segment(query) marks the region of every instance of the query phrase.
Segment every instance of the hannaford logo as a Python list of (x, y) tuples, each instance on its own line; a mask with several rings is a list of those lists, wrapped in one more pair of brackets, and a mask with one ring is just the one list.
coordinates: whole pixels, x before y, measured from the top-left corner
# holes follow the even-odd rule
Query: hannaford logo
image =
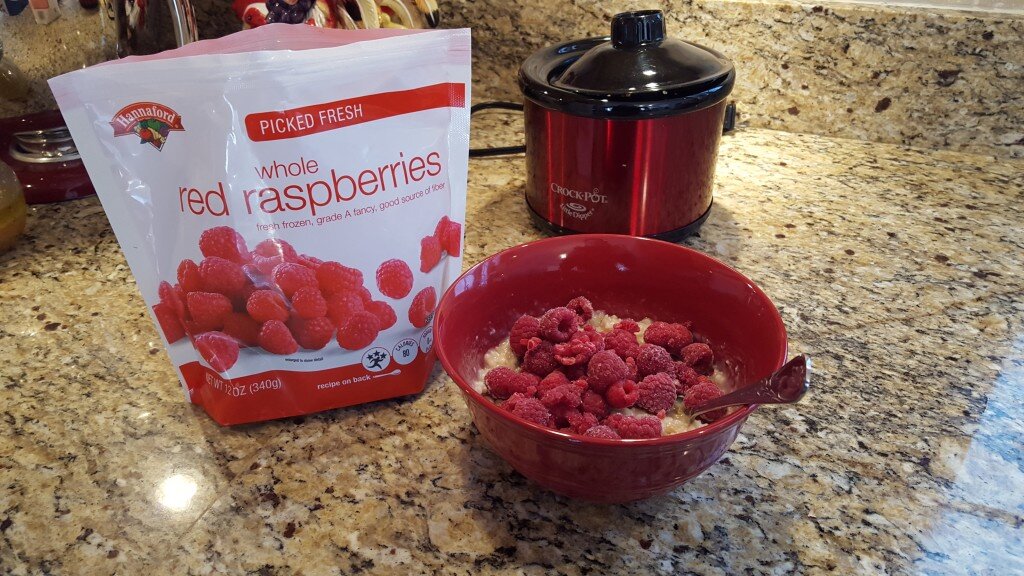
[(110, 123), (114, 131), (114, 136), (136, 135), (141, 139), (140, 144), (149, 143), (160, 151), (165, 143), (170, 131), (184, 131), (179, 114), (170, 108), (161, 104), (150, 102), (140, 102), (127, 105), (114, 116)]

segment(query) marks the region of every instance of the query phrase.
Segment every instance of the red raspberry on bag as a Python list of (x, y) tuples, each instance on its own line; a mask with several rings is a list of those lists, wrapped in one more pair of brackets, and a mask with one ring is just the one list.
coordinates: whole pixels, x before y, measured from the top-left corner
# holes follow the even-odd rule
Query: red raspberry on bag
[(636, 363), (639, 375), (640, 377), (663, 372), (674, 372), (674, 362), (669, 352), (660, 346), (652, 344), (646, 343), (640, 346), (640, 349), (636, 357)]
[(642, 381), (637, 384), (639, 395), (635, 405), (649, 413), (656, 414), (663, 411), (668, 412), (673, 406), (676, 399), (676, 383), (674, 378), (665, 372), (646, 376)]
[(390, 298), (399, 299), (406, 297), (410, 293), (413, 286), (413, 274), (409, 266), (404, 261), (397, 259), (392, 259), (384, 262), (379, 266), (376, 272), (376, 279), (377, 285), (382, 294)]
[(222, 373), (228, 370), (236, 363), (239, 353), (239, 344), (232, 337), (220, 332), (209, 332), (195, 336), (194, 343), (196, 349), (204, 360), (215, 370)]
[(337, 340), (340, 347), (350, 350), (358, 350), (368, 347), (376, 338), (380, 329), (380, 324), (378, 318), (370, 312), (362, 311), (353, 314), (338, 326)]
[(185, 336), (185, 330), (179, 319), (179, 315), (170, 304), (163, 302), (155, 304), (152, 308), (155, 316), (166, 340), (168, 344), (173, 344)]
[(582, 412), (593, 414), (599, 420), (605, 418), (610, 412), (611, 408), (605, 399), (602, 395), (592, 390), (586, 390), (582, 396), (581, 405)]
[(543, 378), (560, 366), (554, 356), (554, 351), (553, 346), (550, 342), (537, 338), (533, 338), (528, 341), (527, 350), (524, 356), (521, 368), (524, 371), (534, 374)]
[(539, 332), (541, 337), (553, 343), (559, 343), (568, 341), (579, 328), (579, 317), (571, 310), (565, 307), (557, 307), (549, 310), (540, 318)]
[(267, 257), (255, 255), (252, 261), (253, 266), (263, 275), (267, 276), (271, 276), (275, 268), (285, 262), (284, 258), (280, 255)]
[(280, 258), (285, 262), (297, 262), (299, 258), (296, 250), (286, 241), (275, 238), (269, 238), (258, 243), (252, 252), (252, 256), (258, 256), (271, 258), (276, 257)]
[(498, 399), (507, 399), (517, 392), (528, 396), (533, 394), (536, 390), (537, 379), (535, 375), (518, 372), (508, 367), (497, 367), (487, 372), (484, 381), (490, 395)]
[(460, 255), (462, 234), (462, 224), (453, 221), (449, 223), (440, 239), (443, 250), (452, 256), (456, 256)]
[(440, 219), (435, 227), (434, 236), (440, 239), (441, 238), (451, 222), (452, 222), (447, 215), (443, 215)]
[(636, 383), (632, 380), (621, 380), (608, 388), (605, 392), (605, 398), (609, 406), (615, 409), (624, 409), (635, 405), (638, 401), (640, 392)]
[(356, 269), (347, 267), (337, 262), (328, 261), (320, 265), (316, 270), (316, 275), (321, 291), (326, 297), (341, 292), (351, 292), (363, 287), (363, 277), (362, 272)]
[(611, 427), (604, 425), (597, 425), (588, 429), (583, 435), (587, 437), (609, 439), (617, 440), (622, 438)]
[(299, 264), (286, 262), (277, 266), (273, 272), (273, 278), (276, 284), (287, 297), (291, 297), (298, 289), (305, 287), (318, 287), (318, 280), (314, 271)]
[(246, 305), (251, 294), (257, 290), (256, 286), (251, 281), (247, 279), (246, 283), (238, 293), (229, 296), (236, 312), (247, 312)]
[(334, 325), (327, 317), (305, 318), (296, 316), (289, 319), (287, 325), (293, 336), (300, 347), (311, 350), (318, 350), (324, 348), (330, 341), (334, 333)]
[[(684, 395), (684, 405), (688, 408), (695, 408), (703, 403), (717, 398), (724, 395), (713, 382), (703, 377), (700, 382), (687, 390)], [(698, 419), (703, 421), (709, 423), (724, 417), (727, 413), (727, 407), (698, 415)]]
[(269, 320), (262, 325), (258, 337), (258, 343), (265, 350), (271, 353), (281, 355), (286, 355), (293, 354), (298, 351), (298, 344), (290, 331), (283, 321), (276, 320)]
[(262, 323), (274, 320), (282, 322), (286, 321), (290, 315), (287, 304), (282, 296), (275, 291), (267, 290), (256, 290), (249, 297), (246, 304), (246, 309), (249, 315), (257, 322)]
[(528, 315), (524, 315), (519, 317), (513, 325), (510, 332), (509, 339), (510, 347), (517, 357), (521, 360), (527, 349), (527, 342), (532, 338), (539, 336), (539, 319)]
[(580, 318), (581, 322), (587, 322), (592, 318), (594, 310), (592, 303), (585, 297), (580, 296), (572, 299), (565, 306), (576, 313)]
[(538, 400), (534, 398), (524, 398), (513, 403), (511, 413), (529, 422), (535, 423), (550, 428), (553, 424), (553, 419), (549, 410)]
[(323, 260), (304, 254), (299, 254), (295, 262), (314, 270), (318, 269), (324, 262)]
[(223, 327), (224, 319), (233, 312), (232, 303), (227, 297), (219, 293), (203, 292), (192, 292), (187, 295), (187, 306), (195, 331), (202, 332), (214, 330), (218, 330)]
[(187, 317), (187, 308), (185, 305), (187, 294), (187, 292), (182, 288), (180, 284), (174, 284), (173, 288), (177, 297), (178, 301), (182, 303), (182, 309)]
[(435, 228), (434, 235), (439, 241), (443, 250), (447, 253), (453, 256), (458, 256), (460, 251), (462, 228), (460, 224), (449, 219), (448, 216), (443, 216)]
[(644, 416), (638, 417), (628, 416), (621, 414), (612, 414), (601, 423), (611, 428), (623, 439), (632, 439), (653, 438), (660, 437), (662, 433), (662, 425), (660, 420), (654, 416)]
[(639, 353), (640, 345), (634, 333), (619, 328), (615, 328), (604, 336), (605, 349), (612, 350), (622, 359), (633, 358)]
[(199, 269), (204, 291), (215, 292), (230, 296), (239, 295), (246, 284), (249, 280), (240, 265), (224, 258), (214, 256), (205, 258), (199, 265)]
[(436, 291), (432, 286), (419, 291), (413, 299), (408, 314), (409, 319), (413, 326), (419, 328), (425, 327), (428, 323), (437, 305), (436, 297)]
[(327, 313), (327, 303), (317, 286), (306, 286), (296, 290), (292, 295), (291, 302), (292, 308), (298, 316), (309, 319), (312, 318), (324, 317)]
[(440, 261), (442, 257), (442, 248), (439, 240), (434, 236), (427, 236), (421, 240), (420, 263), (420, 270), (424, 273), (428, 272), (434, 268)]
[(373, 301), (373, 297), (367, 288), (361, 286), (355, 289), (356, 294), (360, 299), (363, 304), (364, 309)]
[(714, 357), (712, 349), (706, 344), (702, 343), (694, 343), (683, 348), (681, 356), (682, 361), (693, 368), (699, 373), (703, 375), (710, 375), (713, 371), (713, 367)]
[(252, 319), (248, 314), (235, 312), (226, 316), (224, 322), (223, 333), (236, 339), (242, 344), (246, 346), (257, 346), (260, 327), (259, 323)]
[(181, 298), (177, 290), (167, 282), (161, 282), (158, 287), (158, 295), (160, 302), (167, 304), (174, 312), (179, 320), (186, 318), (186, 310), (185, 303)]
[(698, 372), (684, 362), (680, 361), (675, 363), (674, 367), (674, 371), (677, 381), (677, 394), (683, 394), (688, 389), (697, 384), (702, 378)]
[(613, 384), (622, 380), (627, 376), (628, 370), (624, 361), (611, 351), (606, 350), (597, 353), (593, 356), (588, 365), (587, 376), (587, 382), (594, 391), (602, 394)]
[(394, 326), (397, 322), (397, 316), (393, 308), (385, 302), (379, 301), (372, 301), (365, 307), (366, 311), (370, 312), (377, 316), (380, 323), (380, 330), (382, 331)]
[(342, 325), (348, 318), (357, 313), (365, 310), (362, 300), (355, 292), (338, 292), (327, 298), (327, 307), (328, 311), (327, 315), (336, 326)]
[(673, 324), (662, 322), (654, 322), (644, 331), (644, 338), (645, 342), (663, 347), (672, 354), (677, 356), (681, 354), (684, 347), (692, 343), (693, 339), (690, 331), (685, 325), (677, 323)]
[(243, 237), (233, 229), (226, 226), (221, 226), (208, 229), (201, 234), (199, 241), (199, 249), (205, 257), (220, 257), (239, 264), (249, 262), (249, 252)]
[(604, 350), (604, 341), (602, 335), (593, 331), (578, 331), (573, 334), (568, 342), (560, 343), (555, 345), (555, 357), (562, 365), (585, 365), (595, 353)]
[(190, 292), (203, 290), (203, 284), (198, 265), (192, 259), (186, 259), (179, 263), (177, 270), (177, 279), (179, 284), (186, 293)]

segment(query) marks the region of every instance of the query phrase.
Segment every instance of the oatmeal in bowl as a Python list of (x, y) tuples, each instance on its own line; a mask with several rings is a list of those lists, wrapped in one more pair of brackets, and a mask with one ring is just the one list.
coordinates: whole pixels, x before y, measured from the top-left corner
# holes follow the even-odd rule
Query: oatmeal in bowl
[(512, 326), (508, 337), (487, 351), (473, 388), (516, 416), (550, 428), (587, 437), (611, 439), (651, 438), (693, 430), (726, 415), (725, 408), (692, 418), (683, 410), (722, 395), (725, 381), (722, 371), (715, 369), (713, 349), (693, 329), (692, 324), (621, 318), (595, 308), (587, 298), (578, 295), (563, 306), (550, 309), (537, 316), (521, 315)]

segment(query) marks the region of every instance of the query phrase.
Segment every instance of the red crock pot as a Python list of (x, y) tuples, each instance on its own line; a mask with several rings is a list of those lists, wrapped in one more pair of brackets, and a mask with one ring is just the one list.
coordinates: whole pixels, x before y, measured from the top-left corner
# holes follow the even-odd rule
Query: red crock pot
[(710, 212), (714, 171), (728, 96), (736, 79), (733, 64), (718, 51), (666, 37), (663, 13), (654, 10), (620, 13), (613, 18), (610, 37), (584, 39), (549, 47), (530, 56), (520, 68), (519, 83), (525, 97), (527, 183), (526, 198), (535, 222), (554, 233), (613, 233), (652, 237), (675, 241), (697, 231)]

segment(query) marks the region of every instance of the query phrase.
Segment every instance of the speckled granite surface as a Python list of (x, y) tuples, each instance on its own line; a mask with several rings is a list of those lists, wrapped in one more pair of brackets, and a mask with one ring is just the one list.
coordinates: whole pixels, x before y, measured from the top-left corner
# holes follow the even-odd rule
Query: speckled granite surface
[(717, 49), (734, 60), (738, 79), (733, 94), (738, 103), (742, 122), (752, 126), (1010, 157), (1024, 157), (1024, 49), (1024, 14), (1012, 15), (898, 7), (767, 1), (707, 0), (651, 0), (551, 2), (544, 0), (448, 0), (449, 24), (474, 27), (476, 97), (520, 99), (515, 77), (521, 61), (541, 47), (578, 38), (607, 34), (612, 14), (630, 9), (655, 8), (666, 10), (670, 34)]
[[(700, 236), (686, 243), (731, 263), (759, 283), (781, 308), (794, 350), (812, 353), (818, 370), (812, 393), (800, 406), (755, 412), (722, 462), (668, 496), (626, 506), (592, 506), (553, 496), (520, 477), (481, 444), (454, 384), (437, 371), (422, 396), (289, 420), (223, 430), (181, 398), (181, 391), (98, 202), (89, 200), (33, 209), (29, 236), (0, 264), (0, 574), (400, 574), (841, 573), (1007, 574), (1024, 572), (1024, 252), (1024, 162), (749, 129), (723, 139), (715, 207)], [(522, 201), (522, 158), (472, 160), (466, 248), (467, 266), (497, 250), (541, 236), (529, 225)], [(489, 116), (476, 123), (479, 145), (516, 136), (504, 117)]]

